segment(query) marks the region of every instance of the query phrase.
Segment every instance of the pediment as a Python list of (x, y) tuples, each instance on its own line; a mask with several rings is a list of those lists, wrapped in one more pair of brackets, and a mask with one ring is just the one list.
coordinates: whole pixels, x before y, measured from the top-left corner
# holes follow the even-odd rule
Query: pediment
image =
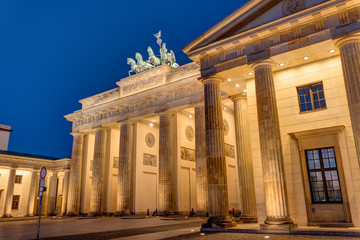
[(191, 52), (216, 42), (229, 38), (238, 34), (285, 17), (301, 11), (305, 9), (329, 0), (251, 0), (245, 4), (240, 8), (202, 35), (186, 46), (183, 50), (187, 54)]

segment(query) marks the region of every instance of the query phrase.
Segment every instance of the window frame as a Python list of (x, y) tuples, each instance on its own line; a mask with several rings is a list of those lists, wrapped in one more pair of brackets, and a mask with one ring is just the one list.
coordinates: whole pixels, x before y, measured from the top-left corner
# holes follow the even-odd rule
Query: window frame
[[(344, 200), (340, 179), (338, 167), (338, 162), (336, 156), (335, 147), (331, 146), (333, 147), (328, 147), (309, 149), (305, 149), (305, 156), (307, 171), (309, 181), (309, 185), (312, 204), (343, 204)], [(341, 201), (330, 201), (329, 199), (329, 195), (328, 188), (326, 183), (326, 179), (325, 172), (328, 171), (336, 171), (338, 178), (337, 180), (339, 184), (339, 189), (341, 196)], [(313, 192), (311, 178), (310, 173), (312, 172), (321, 172), (323, 186), (325, 195), (326, 201), (315, 201), (313, 196)], [(334, 156), (336, 165), (335, 169), (334, 167), (324, 168), (323, 156), (321, 150), (328, 149), (329, 149), (332, 148), (334, 152)], [(310, 169), (309, 166), (309, 161), (307, 153), (309, 151), (314, 151), (317, 150), (319, 154), (320, 168), (321, 169)]]
[[(296, 86), (296, 91), (297, 95), (298, 103), (300, 114), (305, 113), (307, 113), (317, 111), (325, 110), (327, 109), (327, 105), (325, 93), (324, 85), (323, 81), (317, 81), (319, 82), (315, 82), (298, 86)], [(325, 107), (322, 107), (315, 109), (315, 105), (313, 93), (312, 88), (313, 85), (317, 85), (321, 83), (323, 88), (323, 90), (322, 91), (324, 95)], [(306, 110), (302, 111), (301, 109), (301, 105), (299, 91), (300, 88), (305, 88), (308, 87), (310, 92), (310, 99), (312, 107), (312, 110)]]
[[(20, 206), (20, 202), (21, 196), (19, 195), (13, 195), (12, 203), (11, 208), (11, 210), (19, 210)], [(14, 208), (14, 198), (17, 197), (18, 197), (17, 204), (17, 208)]]
[[(22, 184), (23, 176), (24, 175), (15, 175), (14, 183), (17, 184)], [(20, 181), (16, 181), (19, 180), (20, 179)]]

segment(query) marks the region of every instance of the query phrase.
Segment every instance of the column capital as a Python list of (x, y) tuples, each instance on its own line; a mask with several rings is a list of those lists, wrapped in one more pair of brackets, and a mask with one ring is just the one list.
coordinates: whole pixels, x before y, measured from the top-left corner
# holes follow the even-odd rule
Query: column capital
[(255, 72), (258, 68), (263, 67), (268, 67), (272, 68), (276, 65), (275, 64), (272, 60), (267, 60), (259, 62), (253, 64), (251, 67)]
[(210, 76), (202, 77), (198, 79), (198, 80), (204, 84), (206, 84), (206, 83), (211, 81), (214, 82), (218, 82), (219, 84), (225, 82), (225, 81), (226, 80), (221, 77), (217, 75), (212, 75)]
[(74, 136), (72, 137), (79, 136), (84, 136), (84, 133), (80, 132), (71, 132), (70, 135)]
[(243, 99), (247, 99), (247, 94), (246, 92), (242, 92), (242, 93), (230, 96), (229, 95), (229, 99), (231, 99), (234, 103), (236, 100)]
[(342, 47), (343, 45), (349, 42), (351, 42), (355, 41), (360, 42), (360, 33), (356, 33), (354, 34), (348, 35), (344, 37), (334, 40), (335, 44), (338, 48)]

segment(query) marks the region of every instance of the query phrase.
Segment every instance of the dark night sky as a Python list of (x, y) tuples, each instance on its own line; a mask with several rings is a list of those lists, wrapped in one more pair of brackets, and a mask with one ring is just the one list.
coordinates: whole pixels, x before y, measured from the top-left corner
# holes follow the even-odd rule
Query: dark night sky
[(66, 121), (63, 116), (81, 108), (78, 100), (116, 87), (116, 82), (127, 75), (129, 67), (126, 63), (127, 57), (133, 57), (137, 51), (143, 54), (144, 58), (148, 57), (146, 50), (147, 46), (153, 46), (154, 52), (158, 50), (154, 33), (161, 29), (163, 34), (162, 38), (167, 44), (167, 48), (174, 50), (178, 63), (182, 65), (191, 62), (181, 50), (193, 40), (244, 4), (245, 0), (198, 1), (190, 0), (173, 1), (169, 0), (146, 1), (140, 0), (125, 1), (115, 0), (30, 0), (0, 0), (0, 109), (0, 124), (10, 125), (14, 131), (10, 137), (9, 150), (13, 151), (65, 158), (70, 157), (72, 148), (71, 123)]

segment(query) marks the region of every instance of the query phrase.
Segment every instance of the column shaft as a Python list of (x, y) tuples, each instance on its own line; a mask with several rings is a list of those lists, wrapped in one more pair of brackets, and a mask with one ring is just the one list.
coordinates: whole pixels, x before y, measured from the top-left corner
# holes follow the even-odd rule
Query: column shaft
[(205, 109), (204, 102), (200, 105), (195, 106), (195, 137), (196, 159), (196, 173), (197, 195), (197, 214), (203, 215), (207, 214), (208, 210), (208, 194), (207, 175), (206, 152), (206, 139), (205, 116)]
[(39, 184), (38, 170), (32, 170), (31, 172), (31, 176), (29, 194), (27, 212), (27, 216), (31, 217), (34, 216), (35, 199), (36, 195), (36, 190), (37, 184)]
[(11, 217), (12, 204), (15, 180), (16, 169), (13, 168), (9, 170), (8, 186), (7, 186), (5, 202), (4, 214), (3, 217)]
[(74, 134), (73, 145), (71, 164), (70, 173), (71, 180), (69, 183), (68, 197), (67, 210), (67, 215), (77, 215), (79, 212), (80, 195), (81, 187), (81, 168), (82, 164), (83, 144), (83, 136), (80, 134)]
[(173, 194), (173, 167), (174, 155), (173, 143), (174, 143), (172, 134), (174, 126), (174, 118), (172, 114), (161, 114), (160, 117), (159, 142), (159, 205), (159, 209), (161, 214), (170, 214), (174, 213)]
[(223, 227), (231, 227), (237, 225), (229, 218), (228, 195), (226, 165), (226, 161), (224, 147), (224, 135), (223, 122), (220, 87), (221, 79), (215, 77), (211, 77), (202, 80), (204, 85), (205, 103), (205, 119), (206, 133), (207, 155), (207, 168), (208, 190), (208, 211), (210, 217), (206, 226), (210, 227), (214, 224)]
[(337, 42), (340, 49), (345, 86), (347, 94), (348, 105), (350, 113), (351, 120), (358, 160), (360, 163), (360, 36), (353, 38), (346, 38)]
[(133, 126), (130, 122), (121, 124), (120, 135), (119, 161), (118, 176), (118, 200), (117, 215), (131, 215), (132, 203), (131, 191), (132, 175), (133, 153)]
[(112, 176), (110, 163), (111, 153), (111, 143), (112, 139), (111, 132), (113, 130), (109, 129), (108, 128), (106, 135), (107, 138), (106, 143), (106, 157), (105, 164), (104, 187), (104, 214), (109, 215), (110, 213), (110, 194), (111, 189), (110, 188), (110, 184)]
[(49, 192), (49, 204), (48, 215), (55, 215), (56, 207), (56, 201), (57, 195), (56, 197), (57, 189), (57, 177), (58, 173), (54, 171), (53, 174), (50, 179), (50, 183), (49, 185), (50, 189), (48, 190)]
[(270, 225), (291, 224), (293, 223), (289, 216), (287, 195), (283, 162), (283, 158), (280, 131), (277, 108), (275, 90), (273, 78), (272, 67), (270, 63), (265, 62), (260, 64), (255, 65), (255, 81), (258, 119), (259, 131), (264, 183), (266, 204), (267, 217), (265, 223)]
[(255, 189), (252, 157), (250, 133), (248, 115), (248, 110), (247, 99), (246, 94), (242, 94), (231, 97), (234, 103), (235, 121), (236, 141), (237, 147), (238, 173), (239, 183), (240, 187), (241, 205), (241, 215), (240, 219), (244, 222), (257, 222), (257, 211), (256, 204)]
[(61, 211), (61, 215), (65, 215), (67, 206), (68, 191), (69, 187), (69, 179), (70, 173), (69, 171), (65, 171), (65, 174), (63, 182), (62, 200)]
[(92, 215), (98, 215), (102, 214), (103, 192), (104, 184), (104, 168), (106, 149), (106, 130), (101, 128), (96, 130), (95, 135), (95, 140), (94, 155), (92, 171), (92, 187), (90, 201), (90, 211)]

